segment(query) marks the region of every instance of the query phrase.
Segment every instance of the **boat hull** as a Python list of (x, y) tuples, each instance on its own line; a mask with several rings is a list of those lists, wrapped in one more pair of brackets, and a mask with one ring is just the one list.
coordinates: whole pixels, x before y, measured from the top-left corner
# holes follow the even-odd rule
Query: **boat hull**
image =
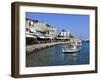
[(72, 53), (79, 52), (81, 50), (79, 49), (63, 49), (62, 47), (62, 52), (65, 53)]

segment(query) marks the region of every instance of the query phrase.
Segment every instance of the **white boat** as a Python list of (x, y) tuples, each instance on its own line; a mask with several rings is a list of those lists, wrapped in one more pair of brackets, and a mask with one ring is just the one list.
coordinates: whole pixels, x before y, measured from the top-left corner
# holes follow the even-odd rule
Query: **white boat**
[(62, 52), (67, 53), (72, 53), (80, 51), (82, 43), (82, 41), (78, 39), (73, 39), (73, 40), (68, 43), (70, 44), (68, 44), (62, 48)]

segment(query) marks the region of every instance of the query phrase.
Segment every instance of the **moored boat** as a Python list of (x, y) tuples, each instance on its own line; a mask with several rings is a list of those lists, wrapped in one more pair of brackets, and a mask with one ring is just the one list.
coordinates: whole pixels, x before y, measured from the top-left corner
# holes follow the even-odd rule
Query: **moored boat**
[(80, 51), (82, 43), (82, 41), (78, 39), (72, 39), (67, 45), (62, 48), (62, 52), (67, 53), (74, 53)]

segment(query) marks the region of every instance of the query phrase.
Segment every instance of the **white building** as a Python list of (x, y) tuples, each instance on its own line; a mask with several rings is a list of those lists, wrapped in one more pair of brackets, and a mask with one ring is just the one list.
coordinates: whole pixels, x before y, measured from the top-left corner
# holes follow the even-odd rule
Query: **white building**
[(59, 35), (61, 37), (66, 37), (70, 36), (70, 31), (68, 30), (69, 31), (62, 30)]
[(29, 34), (33, 35), (34, 37), (34, 35), (39, 37), (42, 38), (53, 38), (54, 35), (56, 31), (56, 28), (53, 27), (49, 25), (42, 22), (40, 22), (36, 20), (34, 20), (26, 19), (26, 26), (25, 24), (26, 28), (26, 33)]
[(65, 41), (70, 39), (70, 36), (71, 34), (69, 30), (68, 31), (62, 30), (63, 31), (59, 32), (58, 36), (55, 38), (58, 40), (64, 40)]

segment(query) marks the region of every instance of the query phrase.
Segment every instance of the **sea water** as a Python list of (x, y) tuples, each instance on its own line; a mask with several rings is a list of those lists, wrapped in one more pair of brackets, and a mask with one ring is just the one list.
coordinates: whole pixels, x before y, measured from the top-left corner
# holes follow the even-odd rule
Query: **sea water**
[(67, 45), (68, 44), (63, 44), (57, 45), (47, 48), (34, 52), (32, 52), (28, 55), (26, 55), (26, 67), (32, 67), (47, 66), (54, 66), (69, 65), (76, 65), (89, 64), (90, 60), (89, 62), (89, 54), (90, 56), (89, 47), (89, 42), (82, 42), (81, 50), (79, 52), (73, 53), (63, 53), (62, 51), (62, 47)]

